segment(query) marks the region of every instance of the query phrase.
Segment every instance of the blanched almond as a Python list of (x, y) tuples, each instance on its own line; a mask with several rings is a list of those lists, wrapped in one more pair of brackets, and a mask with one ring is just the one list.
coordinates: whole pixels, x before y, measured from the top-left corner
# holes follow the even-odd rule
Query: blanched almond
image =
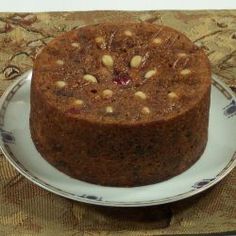
[(135, 97), (145, 100), (147, 98), (146, 94), (141, 91), (137, 91), (134, 95), (135, 95)]
[(59, 65), (64, 65), (64, 61), (62, 60), (58, 60), (55, 62)]
[(106, 110), (106, 113), (113, 113), (113, 109), (112, 106), (107, 106), (105, 110)]
[(133, 56), (130, 62), (130, 66), (133, 68), (138, 68), (140, 65), (142, 61), (142, 57), (140, 55), (137, 55)]
[(191, 70), (189, 69), (184, 69), (180, 71), (180, 74), (183, 75), (187, 75), (191, 73)]
[(153, 41), (153, 43), (157, 44), (161, 44), (162, 43), (162, 39), (160, 38), (154, 38)]
[(101, 43), (105, 42), (104, 38), (100, 36), (99, 36), (95, 38), (96, 43)]
[(64, 81), (56, 81), (56, 86), (59, 88), (61, 88), (65, 87), (67, 83)]
[(157, 72), (156, 69), (152, 69), (154, 70), (150, 70), (147, 72), (146, 73), (144, 76), (145, 79), (148, 79), (154, 76), (156, 73)]
[(85, 74), (83, 77), (83, 79), (89, 82), (93, 83), (97, 83), (97, 80), (95, 76), (89, 74)]
[(129, 37), (133, 35), (131, 31), (129, 30), (125, 30), (124, 33), (126, 36), (130, 36)]
[(114, 62), (111, 56), (109, 55), (103, 55), (102, 60), (103, 65), (105, 65), (107, 67), (113, 67)]
[(103, 98), (111, 98), (113, 94), (112, 90), (108, 89), (104, 89), (106, 90), (103, 90), (102, 94)]
[(142, 108), (141, 113), (146, 115), (149, 114), (150, 114), (150, 109), (149, 108), (145, 106), (145, 107)]
[(174, 99), (178, 98), (177, 94), (175, 92), (172, 92), (168, 93), (168, 96), (170, 99)]
[(178, 53), (177, 56), (181, 58), (187, 57), (187, 54), (185, 53)]
[(79, 99), (78, 99), (74, 101), (74, 104), (80, 106), (84, 104), (83, 100)]
[(80, 44), (75, 42), (74, 42), (70, 44), (72, 45), (71, 46), (79, 48), (80, 46)]

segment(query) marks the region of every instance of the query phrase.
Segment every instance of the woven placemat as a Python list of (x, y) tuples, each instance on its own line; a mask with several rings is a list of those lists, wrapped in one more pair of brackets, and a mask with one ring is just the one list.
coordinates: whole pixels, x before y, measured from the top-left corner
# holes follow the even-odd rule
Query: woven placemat
[[(42, 189), (28, 181), (12, 168), (3, 155), (0, 155), (0, 236), (26, 235), (47, 236), (55, 235), (59, 236), (94, 235), (155, 235), (200, 234), (233, 232), (236, 228), (236, 170), (232, 171), (227, 177), (214, 187), (206, 192), (191, 198), (174, 203), (151, 207), (135, 208), (117, 208), (93, 206), (73, 201), (60, 197)], [(87, 24), (102, 22), (145, 21), (160, 24), (165, 24), (183, 32), (198, 45), (204, 48), (211, 62), (213, 72), (221, 77), (232, 89), (236, 89), (236, 10), (222, 11), (159, 11), (137, 12), (75, 12), (26, 14), (0, 13), (0, 93), (2, 94), (8, 85), (21, 74), (32, 67), (33, 59), (38, 50), (60, 33)]]

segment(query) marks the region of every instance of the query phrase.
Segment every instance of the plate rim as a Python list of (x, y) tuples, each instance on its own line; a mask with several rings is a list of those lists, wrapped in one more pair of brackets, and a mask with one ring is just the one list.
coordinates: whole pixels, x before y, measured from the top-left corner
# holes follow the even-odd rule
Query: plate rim
[[(19, 162), (14, 159), (9, 152), (1, 142), (0, 144), (0, 148), (3, 154), (11, 165), (21, 174), (30, 181), (42, 188), (57, 195), (73, 200), (85, 203), (104, 206), (123, 207), (142, 207), (146, 206), (159, 205), (173, 202), (188, 198), (192, 196), (200, 193), (206, 190), (216, 184), (229, 174), (233, 170), (236, 165), (236, 150), (233, 154), (231, 158), (227, 164), (212, 181), (205, 185), (200, 188), (194, 188), (191, 190), (171, 197), (167, 197), (162, 199), (156, 200), (140, 201), (136, 201), (132, 203), (113, 201), (100, 200), (87, 198), (71, 193), (70, 193), (48, 184), (43, 180), (35, 176), (28, 170)], [(11, 84), (7, 88), (2, 95), (0, 99), (0, 110), (1, 112), (4, 102), (14, 87), (22, 82), (24, 83), (27, 80), (31, 80), (32, 76), (32, 69), (23, 74)], [(228, 93), (232, 97), (227, 99), (236, 101), (236, 97), (231, 89), (220, 80), (216, 74), (212, 74), (212, 80), (221, 85)]]

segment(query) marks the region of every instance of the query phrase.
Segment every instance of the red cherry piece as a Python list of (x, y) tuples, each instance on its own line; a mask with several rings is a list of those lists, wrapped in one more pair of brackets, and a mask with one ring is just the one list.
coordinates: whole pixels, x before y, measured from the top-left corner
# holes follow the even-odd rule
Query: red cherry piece
[(131, 82), (131, 78), (129, 76), (125, 75), (116, 75), (118, 76), (114, 77), (113, 82), (116, 84), (123, 85), (127, 85)]

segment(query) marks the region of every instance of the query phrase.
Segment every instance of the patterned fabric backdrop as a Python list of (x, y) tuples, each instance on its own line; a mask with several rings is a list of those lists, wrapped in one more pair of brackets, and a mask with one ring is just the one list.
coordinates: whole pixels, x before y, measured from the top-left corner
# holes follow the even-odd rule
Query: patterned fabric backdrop
[[(34, 185), (15, 171), (6, 160), (2, 154), (0, 160), (0, 236), (26, 235), (47, 236), (55, 235), (60, 236), (95, 235), (156, 235), (199, 234), (222, 232), (231, 232), (236, 230), (236, 174), (235, 170), (216, 186), (204, 193), (186, 200), (160, 206), (129, 209), (93, 206), (76, 202), (57, 196)], [(61, 33), (88, 24), (113, 21), (145, 21), (160, 24), (165, 24), (183, 32), (197, 44), (205, 50), (211, 62), (213, 73), (220, 75), (223, 81), (236, 91), (236, 10), (227, 11), (165, 11), (131, 12), (76, 12), (27, 14), (0, 13), (0, 93), (2, 94), (8, 85), (21, 74), (32, 67), (33, 60), (37, 52), (52, 39)]]

